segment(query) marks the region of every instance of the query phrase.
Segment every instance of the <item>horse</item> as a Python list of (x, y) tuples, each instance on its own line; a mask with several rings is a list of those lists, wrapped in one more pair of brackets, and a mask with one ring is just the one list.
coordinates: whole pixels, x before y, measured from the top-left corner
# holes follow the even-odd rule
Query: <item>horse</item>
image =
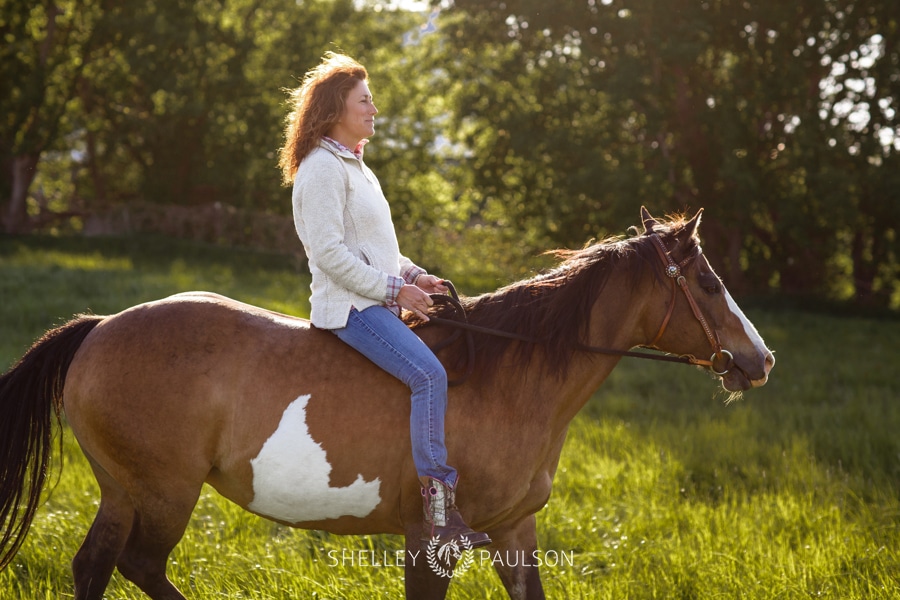
[[(97, 514), (72, 562), (75, 599), (101, 599), (115, 568), (153, 600), (185, 598), (166, 576), (167, 557), (182, 537), (205, 482), (245, 510), (288, 526), (346, 534), (401, 534), (410, 556), (419, 555), (424, 543), (420, 488), (411, 456), (408, 389), (327, 332), (315, 328), (306, 320), (272, 312), (211, 293), (189, 292), (135, 306), (111, 316), (81, 315), (43, 335), (0, 380), (0, 513), (3, 525), (0, 566), (7, 566), (21, 545), (38, 507), (52, 448), (52, 438), (63, 412), (98, 481), (101, 497)], [(765, 384), (775, 357), (726, 290), (702, 253), (698, 232), (701, 214), (656, 219), (642, 206), (643, 230), (562, 253), (555, 268), (492, 292), (460, 300), (468, 325), (489, 331), (466, 332), (470, 340), (441, 344), (452, 332), (452, 307), (436, 302), (429, 323), (407, 321), (453, 373), (468, 371), (466, 381), (451, 389), (445, 428), (450, 461), (462, 473), (456, 500), (468, 524), (490, 534), (492, 554), (534, 556), (537, 551), (536, 514), (548, 501), (569, 423), (623, 357), (639, 346), (681, 357), (718, 377), (726, 390), (737, 393)], [(452, 579), (424, 559), (403, 565), (407, 598), (443, 599)], [(545, 598), (538, 566), (525, 561), (494, 566), (511, 600)]]

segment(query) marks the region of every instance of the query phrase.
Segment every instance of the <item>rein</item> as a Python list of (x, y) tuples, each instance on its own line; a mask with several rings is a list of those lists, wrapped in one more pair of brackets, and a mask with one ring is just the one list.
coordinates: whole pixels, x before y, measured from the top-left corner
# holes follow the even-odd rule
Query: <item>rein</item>
[[(679, 263), (675, 263), (664, 244), (657, 234), (651, 234), (654, 247), (664, 264), (664, 272), (672, 281), (672, 291), (667, 312), (659, 329), (653, 340), (648, 346), (654, 346), (664, 334), (673, 313), (678, 287), (682, 289), (695, 317), (701, 325), (713, 349), (713, 353), (709, 360), (699, 359), (691, 355), (678, 356), (618, 349), (581, 344), (576, 345), (577, 350), (593, 353), (709, 367), (713, 373), (719, 376), (725, 375), (730, 369), (733, 363), (733, 355), (727, 350), (723, 349), (718, 339), (718, 335), (712, 331), (689, 289), (681, 270), (685, 266), (700, 253), (692, 254)], [(430, 317), (429, 323), (446, 325), (457, 329), (452, 335), (436, 344), (432, 349), (435, 353), (453, 343), (465, 332), (469, 358), (464, 376), (449, 383), (454, 386), (462, 383), (473, 373), (474, 340), (471, 333), (480, 333), (530, 343), (540, 344), (540, 339), (468, 323), (467, 316), (454, 286), (449, 280), (443, 280), (449, 289), (449, 294), (434, 294), (430, 297), (437, 303), (450, 304), (459, 316), (459, 320), (440, 317)], [(721, 359), (723, 355), (727, 358), (724, 371), (717, 371), (715, 367), (715, 358)]]

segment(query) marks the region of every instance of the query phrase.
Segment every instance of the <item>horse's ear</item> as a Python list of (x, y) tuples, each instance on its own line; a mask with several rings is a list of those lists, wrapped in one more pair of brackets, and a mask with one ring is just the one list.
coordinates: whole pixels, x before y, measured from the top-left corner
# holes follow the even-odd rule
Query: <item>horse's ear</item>
[(659, 224), (656, 219), (652, 217), (648, 211), (645, 206), (641, 206), (641, 218), (644, 228), (646, 234), (652, 233)]
[(702, 207), (691, 220), (686, 223), (683, 230), (685, 234), (687, 234), (686, 240), (697, 236), (697, 232), (700, 224), (701, 218), (703, 211)]

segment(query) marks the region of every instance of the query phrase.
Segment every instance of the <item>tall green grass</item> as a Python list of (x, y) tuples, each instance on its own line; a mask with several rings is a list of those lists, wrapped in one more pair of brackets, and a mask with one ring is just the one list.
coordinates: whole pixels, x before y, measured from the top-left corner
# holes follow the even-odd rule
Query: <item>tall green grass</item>
[[(717, 383), (695, 368), (625, 359), (572, 424), (550, 502), (537, 516), (543, 560), (571, 556), (571, 560), (543, 567), (544, 586), (550, 598), (671, 599), (896, 598), (900, 592), (900, 406), (900, 322), (767, 309), (748, 312), (779, 359), (768, 385), (727, 406)], [(9, 366), (40, 333), (78, 311), (105, 313), (179, 291), (204, 288), (291, 314), (307, 314), (307, 274), (291, 259), (159, 240), (65, 240), (0, 238), (0, 367)], [(373, 558), (392, 557), (404, 547), (397, 536), (343, 537), (289, 529), (245, 513), (206, 488), (184, 538), (171, 557), (169, 575), (189, 597), (275, 599), (298, 598), (398, 598), (404, 593), (401, 567), (371, 565)], [(70, 562), (89, 526), (100, 499), (90, 471), (70, 433), (64, 437), (64, 466), (20, 554), (0, 576), (0, 597), (19, 599), (72, 597)], [(476, 555), (470, 569), (450, 585), (450, 599), (503, 598), (502, 588), (484, 555)], [(107, 598), (143, 598), (139, 590), (115, 574)]]

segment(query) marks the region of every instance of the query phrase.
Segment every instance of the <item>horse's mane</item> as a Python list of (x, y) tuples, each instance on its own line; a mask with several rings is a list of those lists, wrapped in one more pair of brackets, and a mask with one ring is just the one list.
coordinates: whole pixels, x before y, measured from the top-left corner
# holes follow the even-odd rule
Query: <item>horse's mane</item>
[[(502, 331), (535, 340), (533, 344), (482, 333), (474, 333), (474, 369), (482, 378), (491, 376), (503, 355), (513, 344), (517, 344), (517, 358), (522, 368), (527, 368), (538, 354), (542, 353), (544, 368), (556, 377), (564, 378), (577, 347), (585, 342), (590, 326), (591, 308), (606, 285), (612, 272), (621, 265), (628, 262), (631, 286), (635, 287), (647, 265), (655, 265), (660, 261), (647, 235), (628, 237), (612, 237), (578, 250), (558, 250), (547, 252), (561, 260), (556, 266), (531, 278), (511, 284), (490, 293), (460, 299), (470, 324)], [(464, 370), (468, 357), (466, 343), (459, 341), (447, 348), (445, 357), (449, 369)], [(681, 214), (657, 225), (654, 230), (665, 241), (678, 233), (686, 221)], [(448, 319), (458, 318), (452, 305), (437, 302), (429, 314)], [(428, 326), (411, 318), (410, 323), (415, 328)]]

